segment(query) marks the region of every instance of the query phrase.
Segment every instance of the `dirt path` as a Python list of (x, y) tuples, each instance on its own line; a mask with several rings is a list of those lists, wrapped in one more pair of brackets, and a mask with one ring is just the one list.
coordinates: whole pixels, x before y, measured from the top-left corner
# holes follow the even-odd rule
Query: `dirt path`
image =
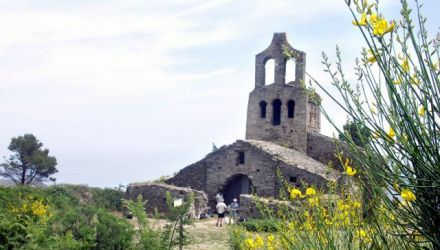
[[(222, 227), (216, 227), (216, 223), (217, 217), (201, 220), (195, 220), (192, 225), (186, 225), (185, 227), (188, 232), (191, 239), (191, 244), (183, 247), (186, 250), (225, 250), (229, 249), (228, 244), (229, 232), (230, 226), (226, 224)], [(167, 223), (166, 220), (160, 219), (149, 219), (150, 226), (157, 228), (161, 228)], [(129, 222), (137, 229), (137, 222), (135, 218)], [(227, 221), (227, 218), (224, 219)]]
[(193, 250), (224, 250), (228, 249), (228, 232), (231, 226), (225, 225), (222, 227), (216, 227), (216, 218), (212, 218), (203, 220), (195, 221), (193, 225), (186, 226), (191, 238), (191, 244), (184, 247), (184, 249)]

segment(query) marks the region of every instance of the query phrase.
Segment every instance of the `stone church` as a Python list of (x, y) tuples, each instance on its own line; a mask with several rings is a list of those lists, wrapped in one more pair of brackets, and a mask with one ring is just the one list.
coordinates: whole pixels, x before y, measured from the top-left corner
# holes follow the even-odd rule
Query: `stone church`
[[(247, 119), (245, 140), (239, 140), (229, 145), (223, 146), (199, 161), (182, 169), (174, 176), (166, 180), (168, 184), (180, 187), (189, 187), (206, 193), (210, 204), (215, 203), (215, 194), (219, 191), (223, 193), (227, 204), (240, 195), (254, 192), (260, 196), (278, 197), (281, 184), (277, 174), (277, 168), (288, 182), (299, 187), (303, 182), (325, 188), (327, 182), (339, 179), (341, 168), (335, 158), (335, 144), (333, 139), (320, 134), (321, 117), (318, 104), (308, 96), (301, 83), (305, 80), (306, 54), (293, 48), (288, 42), (285, 33), (275, 33), (271, 43), (267, 49), (256, 55), (255, 66), (255, 88), (250, 92), (247, 110)], [(294, 81), (286, 82), (286, 65), (288, 58), (284, 53), (284, 48), (293, 51), (296, 67)], [(266, 76), (266, 61), (274, 59), (275, 65), (273, 82), (265, 82)]]

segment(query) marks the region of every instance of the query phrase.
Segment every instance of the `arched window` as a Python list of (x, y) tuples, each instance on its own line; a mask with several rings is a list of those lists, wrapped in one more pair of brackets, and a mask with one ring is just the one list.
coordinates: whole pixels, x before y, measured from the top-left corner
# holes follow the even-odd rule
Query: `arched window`
[(265, 85), (267, 85), (271, 84), (275, 82), (275, 60), (273, 59), (269, 59), (265, 64)]
[(287, 104), (287, 108), (288, 110), (287, 115), (288, 113), (288, 118), (294, 118), (294, 114), (295, 102), (293, 100), (289, 100)]
[(295, 81), (296, 67), (295, 63), (293, 59), (289, 59), (291, 60), (287, 60), (286, 65), (286, 69), (285, 82), (288, 83), (294, 81)]
[(274, 125), (280, 125), (281, 121), (281, 106), (282, 104), (280, 100), (279, 99), (275, 99), (272, 104), (273, 108), (273, 112), (272, 123)]
[(259, 104), (260, 108), (260, 118), (266, 118), (266, 109), (267, 103), (265, 101), (261, 101)]

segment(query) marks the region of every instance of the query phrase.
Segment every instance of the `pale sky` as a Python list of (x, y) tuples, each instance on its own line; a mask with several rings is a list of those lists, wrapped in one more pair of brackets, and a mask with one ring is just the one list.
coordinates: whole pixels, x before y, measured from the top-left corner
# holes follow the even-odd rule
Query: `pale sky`
[[(8, 146), (12, 137), (32, 132), (58, 160), (57, 183), (87, 184), (91, 186), (110, 187), (154, 179), (170, 174), (202, 158), (211, 151), (213, 142), (219, 147), (244, 138), (248, 95), (254, 86), (254, 57), (269, 45), (274, 32), (286, 32), (291, 46), (307, 53), (307, 71), (323, 83), (329, 82), (329, 77), (322, 71), (321, 52), (327, 52), (333, 59), (336, 44), (340, 45), (348, 75), (363, 45), (359, 33), (351, 23), (352, 17), (343, 0), (244, 0), (180, 0), (158, 1), (119, 0), (39, 1), (1, 0), (0, 5), (0, 97), (1, 105), (0, 156), (9, 156)], [(425, 13), (431, 33), (438, 32), (440, 2), (436, 0), (425, 0)], [(346, 118), (325, 95), (323, 105), (332, 113), (335, 121), (342, 126)], [(383, 1), (385, 14), (396, 18), (400, 8), (400, 0)], [(334, 129), (323, 120), (322, 133), (331, 136)]]

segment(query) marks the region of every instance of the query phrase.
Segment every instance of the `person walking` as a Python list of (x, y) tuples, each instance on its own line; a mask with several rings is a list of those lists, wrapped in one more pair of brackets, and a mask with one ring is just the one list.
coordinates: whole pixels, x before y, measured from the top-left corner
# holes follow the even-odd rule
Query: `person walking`
[(216, 202), (219, 203), (219, 202), (224, 201), (224, 199), (223, 195), (219, 189), (218, 194), (217, 192), (215, 199), (216, 197)]
[(234, 198), (232, 203), (230, 204), (228, 208), (229, 212), (229, 226), (231, 223), (232, 220), (232, 223), (236, 223), (237, 217), (238, 219), (238, 214), (239, 206), (238, 202), (236, 198)]
[(222, 201), (221, 201), (216, 205), (216, 209), (218, 216), (218, 217), (216, 225), (218, 228), (218, 226), (222, 227), (223, 225), (223, 219), (224, 219), (227, 207), (225, 203)]

